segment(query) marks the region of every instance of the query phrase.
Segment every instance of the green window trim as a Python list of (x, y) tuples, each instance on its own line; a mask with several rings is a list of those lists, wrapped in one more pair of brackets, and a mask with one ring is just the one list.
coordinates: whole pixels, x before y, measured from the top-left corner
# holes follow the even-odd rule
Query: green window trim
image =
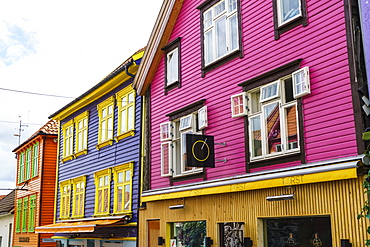
[(25, 152), (22, 152), (19, 157), (19, 161), (18, 178), (18, 183), (20, 183), (24, 182), (24, 172), (25, 166), (24, 168), (25, 164)]
[(35, 145), (34, 143), (32, 154), (32, 178), (38, 176), (38, 172), (39, 166), (38, 167), (39, 161), (39, 144), (38, 141)]
[(30, 198), (29, 210), (28, 227), (28, 232), (34, 232), (35, 230), (35, 225), (36, 207), (36, 195), (31, 195)]
[(26, 150), (26, 155), (25, 172), (25, 180), (29, 180), (31, 177), (31, 154), (32, 150), (31, 147)]
[(27, 232), (27, 226), (28, 212), (29, 206), (28, 201), (28, 197), (24, 197), (23, 200), (22, 217), (22, 221), (21, 219), (22, 224), (21, 231), (23, 232)]
[(17, 201), (16, 218), (16, 225), (15, 230), (17, 233), (21, 232), (21, 217), (23, 205), (23, 203), (22, 199), (18, 199)]

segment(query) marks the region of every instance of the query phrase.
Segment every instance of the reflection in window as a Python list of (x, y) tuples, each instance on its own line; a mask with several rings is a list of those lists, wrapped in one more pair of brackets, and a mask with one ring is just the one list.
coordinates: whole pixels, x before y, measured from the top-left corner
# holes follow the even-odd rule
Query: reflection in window
[(170, 246), (181, 247), (194, 247), (192, 246), (201, 247), (205, 247), (206, 229), (206, 221), (193, 221), (191, 222), (179, 222), (171, 224), (171, 235)]

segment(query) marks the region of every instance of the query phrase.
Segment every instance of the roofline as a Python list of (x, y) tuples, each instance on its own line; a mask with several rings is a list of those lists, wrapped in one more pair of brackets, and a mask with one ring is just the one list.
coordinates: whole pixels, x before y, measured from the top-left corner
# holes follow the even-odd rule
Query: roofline
[(182, 6), (184, 0), (164, 0), (155, 24), (147, 44), (146, 52), (142, 60), (142, 63), (137, 73), (133, 83), (133, 87), (139, 95), (145, 95), (146, 91), (148, 88), (154, 76), (156, 70), (161, 60), (163, 52), (161, 48), (165, 46), (169, 39), (175, 23)]
[(139, 66), (141, 59), (144, 55), (144, 51), (142, 50), (132, 56), (101, 81), (93, 87), (57, 111), (49, 116), (50, 119), (58, 120), (62, 120), (68, 116), (72, 113), (82, 108), (103, 95), (111, 91), (116, 88), (124, 82), (132, 78), (131, 74), (135, 75)]
[(27, 144), (31, 142), (39, 136), (41, 135), (48, 136), (53, 136), (57, 137), (58, 135), (59, 134), (54, 134), (46, 133), (41, 131), (39, 132), (29, 139), (28, 139), (21, 144), (17, 146), (13, 151), (12, 149), (12, 152), (16, 152), (20, 149)]

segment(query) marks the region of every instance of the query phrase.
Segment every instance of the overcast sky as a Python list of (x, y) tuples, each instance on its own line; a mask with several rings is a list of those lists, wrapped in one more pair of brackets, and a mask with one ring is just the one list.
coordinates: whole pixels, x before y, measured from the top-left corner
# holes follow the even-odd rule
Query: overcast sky
[[(106, 76), (134, 53), (146, 45), (158, 14), (163, 0), (141, 0), (137, 1), (121, 0), (106, 0), (102, 1), (72, 0), (55, 1), (51, 0), (0, 1), (0, 169), (0, 189), (15, 188), (16, 159), (12, 150), (18, 146), (19, 138), (13, 135), (18, 133), (20, 119), (26, 126), (22, 127), (20, 143), (27, 139), (48, 121), (48, 116), (55, 112), (102, 80)], [(9, 91), (5, 89), (68, 97), (72, 98), (53, 97)], [(0, 194), (7, 194), (11, 191), (0, 190)]]

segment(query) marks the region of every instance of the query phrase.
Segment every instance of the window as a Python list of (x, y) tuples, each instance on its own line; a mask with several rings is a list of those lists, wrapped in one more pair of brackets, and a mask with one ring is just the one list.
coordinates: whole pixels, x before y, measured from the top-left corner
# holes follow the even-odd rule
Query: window
[(18, 183), (21, 183), (25, 181), (25, 152), (22, 152), (20, 155), (19, 159), (19, 163), (18, 178)]
[(308, 25), (307, 16), (306, 4), (306, 0), (273, 0), (274, 25), (275, 32), (274, 33), (275, 39), (279, 39), (281, 34), (299, 25), (306, 26)]
[(180, 45), (181, 37), (179, 37), (172, 41), (164, 47), (161, 49), (164, 50), (165, 64), (165, 83), (164, 87), (165, 89), (165, 93), (176, 87), (181, 87), (181, 55), (180, 57), (181, 52)]
[(238, 247), (243, 247), (244, 245), (244, 223), (242, 222), (229, 222), (225, 223), (219, 223), (219, 229), (220, 235), (219, 233), (220, 239), (220, 246), (229, 247), (229, 246)]
[(24, 197), (23, 200), (22, 214), (22, 218), (21, 222), (22, 222), (21, 232), (27, 232), (27, 228), (28, 212), (28, 208), (29, 206), (28, 201), (28, 197)]
[(233, 118), (241, 116), (247, 115), (247, 96), (245, 92), (239, 94), (231, 96), (231, 108), (232, 116)]
[[(259, 160), (294, 153), (300, 153), (299, 140), (298, 114), (296, 98), (306, 95), (309, 91), (308, 68), (296, 71), (291, 74), (271, 83), (258, 87), (248, 91), (248, 99), (249, 97), (248, 108), (250, 111), (248, 115), (249, 127), (249, 137), (250, 155), (251, 161)], [(295, 91), (294, 88), (300, 88)]]
[(213, 64), (230, 55), (236, 53), (237, 57), (241, 55), (240, 48), (241, 50), (241, 36), (239, 31), (239, 0), (221, 0), (216, 1), (208, 1), (197, 8), (201, 10), (201, 13), (202, 43), (203, 41), (202, 50), (203, 59), (202, 64), (202, 68), (204, 69), (209, 65)]
[(31, 178), (31, 150), (33, 149), (29, 148), (26, 151), (26, 159), (25, 176), (25, 180), (27, 180)]
[(18, 199), (17, 201), (16, 218), (16, 231), (17, 233), (21, 232), (21, 221), (22, 217), (21, 217), (23, 209), (23, 201), (22, 199)]
[(76, 218), (79, 217), (84, 217), (84, 208), (85, 194), (86, 180), (86, 176), (83, 176), (78, 178), (72, 179), (73, 189), (73, 196), (72, 213), (72, 217)]
[(63, 157), (64, 157), (63, 161), (68, 160), (74, 158), (72, 157), (73, 153), (73, 137), (74, 133), (73, 126), (73, 120), (70, 120), (62, 126), (64, 144), (63, 147)]
[(133, 165), (133, 163), (130, 163), (112, 168), (114, 177), (114, 214), (126, 213), (130, 213), (132, 210), (132, 192), (131, 194), (132, 187)]
[(206, 107), (199, 107), (199, 106), (192, 109), (193, 113), (177, 118), (174, 119), (170, 122), (165, 122), (160, 125), (160, 137), (162, 142), (161, 145), (161, 176), (172, 176), (174, 177), (193, 174), (202, 172), (204, 168), (190, 167), (186, 166), (186, 134), (202, 134), (200, 127), (205, 128), (207, 125), (207, 112)]
[(69, 218), (70, 216), (71, 190), (71, 181), (69, 180), (67, 180), (60, 183), (60, 218), (62, 219)]
[(114, 127), (113, 129), (114, 119), (114, 96), (112, 96), (101, 103), (97, 106), (99, 118), (98, 142), (97, 148), (99, 149), (100, 148), (110, 144), (111, 146), (113, 143), (113, 133)]
[(94, 177), (95, 179), (95, 188), (96, 186), (95, 195), (95, 215), (108, 215), (110, 212), (110, 191), (111, 173), (111, 169), (106, 169), (95, 173)]
[[(267, 219), (263, 219), (263, 229), (261, 229), (264, 234), (264, 246), (270, 247), (275, 246), (332, 246), (331, 230), (330, 217), (326, 216), (317, 216), (313, 217), (275, 218)], [(261, 242), (260, 241), (262, 247), (262, 240)]]
[(117, 135), (116, 140), (117, 141), (129, 136), (133, 136), (135, 132), (134, 133), (135, 125), (135, 92), (131, 85), (130, 85), (125, 88), (119, 92), (117, 93), (118, 117), (118, 131)]
[(87, 153), (87, 149), (88, 125), (88, 120), (89, 112), (87, 111), (74, 118), (75, 129), (76, 131), (75, 153), (75, 156), (78, 156), (82, 154), (86, 154)]
[(178, 222), (170, 224), (170, 246), (190, 246), (205, 247), (206, 237), (206, 221), (193, 221), (189, 222)]
[(38, 176), (38, 167), (39, 159), (38, 161), (39, 155), (39, 143), (35, 143), (37, 144), (34, 144), (32, 150), (33, 150), (32, 153), (32, 177), (34, 177)]
[(36, 208), (36, 195), (32, 195), (28, 198), (30, 198), (29, 210), (28, 227), (28, 231), (30, 232), (34, 232), (35, 228), (35, 224)]

